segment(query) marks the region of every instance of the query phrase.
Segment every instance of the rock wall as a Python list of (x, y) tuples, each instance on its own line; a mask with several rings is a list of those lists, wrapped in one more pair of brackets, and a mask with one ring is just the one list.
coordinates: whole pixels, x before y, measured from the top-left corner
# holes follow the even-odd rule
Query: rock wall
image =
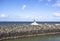
[(7, 24), (9, 25), (0, 25), (0, 38), (7, 37), (22, 36), (25, 35), (30, 35), (39, 34), (50, 33), (53, 32), (51, 33), (56, 32), (60, 32), (60, 24), (45, 24), (33, 25), (28, 25), (22, 24), (24, 25), (18, 24), (11, 25)]

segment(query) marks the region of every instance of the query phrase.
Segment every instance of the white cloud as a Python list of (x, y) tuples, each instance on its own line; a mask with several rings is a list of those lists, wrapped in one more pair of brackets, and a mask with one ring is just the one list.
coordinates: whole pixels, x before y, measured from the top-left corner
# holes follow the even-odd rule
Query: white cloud
[(53, 16), (60, 17), (60, 12), (56, 12), (52, 14), (55, 15)]
[(53, 7), (60, 7), (60, 0), (56, 0), (56, 3), (51, 6)]
[(4, 18), (8, 17), (8, 16), (4, 14), (0, 14), (0, 18)]
[(4, 14), (0, 14), (1, 19), (2, 18), (7, 16)]
[(53, 7), (60, 7), (60, 3), (58, 3), (53, 5), (51, 6)]
[(22, 8), (23, 11), (26, 7), (26, 5), (23, 5)]

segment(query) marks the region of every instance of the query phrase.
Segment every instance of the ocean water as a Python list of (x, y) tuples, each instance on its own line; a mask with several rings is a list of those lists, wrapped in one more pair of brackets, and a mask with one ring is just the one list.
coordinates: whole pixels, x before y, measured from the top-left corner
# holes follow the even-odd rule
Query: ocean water
[[(10, 25), (15, 24), (31, 24), (33, 22), (0, 22), (0, 25), (3, 25), (12, 24)], [(46, 23), (53, 24), (57, 24), (55, 23), (60, 24), (60, 22), (38, 22), (36, 23), (42, 24)]]

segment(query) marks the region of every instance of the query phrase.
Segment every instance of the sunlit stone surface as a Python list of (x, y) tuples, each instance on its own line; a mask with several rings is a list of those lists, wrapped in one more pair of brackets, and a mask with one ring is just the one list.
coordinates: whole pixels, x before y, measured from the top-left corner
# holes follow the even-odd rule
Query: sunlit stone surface
[(29, 24), (31, 25), (21, 24), (17, 24), (9, 25), (11, 24), (5, 25), (0, 25), (0, 39), (4, 37), (6, 38), (7, 37), (12, 37), (16, 36), (20, 37), (18, 36), (28, 35), (41, 34), (47, 33), (51, 33), (60, 32), (60, 25), (52, 24), (48, 24), (47, 23), (43, 24), (33, 25)]

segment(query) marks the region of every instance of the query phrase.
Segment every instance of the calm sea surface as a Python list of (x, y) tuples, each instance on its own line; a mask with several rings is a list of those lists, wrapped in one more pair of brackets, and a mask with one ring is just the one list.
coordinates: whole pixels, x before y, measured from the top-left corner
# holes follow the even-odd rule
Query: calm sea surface
[(33, 37), (23, 38), (14, 39), (4, 40), (2, 41), (60, 41), (60, 35), (58, 34), (56, 35), (46, 35)]
[[(11, 24), (29, 24), (33, 22), (0, 22), (0, 25), (4, 25)], [(36, 23), (42, 24), (47, 23), (52, 24), (56, 24), (56, 23), (60, 24), (60, 22), (38, 22)]]

